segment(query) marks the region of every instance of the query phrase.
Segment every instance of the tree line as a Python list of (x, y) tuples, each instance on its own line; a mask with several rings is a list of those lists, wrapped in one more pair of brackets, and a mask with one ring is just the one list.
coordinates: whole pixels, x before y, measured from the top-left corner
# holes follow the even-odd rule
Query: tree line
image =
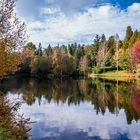
[(12, 74), (18, 71), (36, 76), (45, 75), (53, 75), (59, 77), (66, 75), (85, 75), (89, 72), (99, 73), (111, 70), (129, 70), (134, 71), (139, 70), (140, 56), (140, 31), (137, 30), (133, 31), (130, 25), (127, 27), (125, 37), (123, 40), (119, 39), (119, 34), (113, 35), (107, 38), (104, 34), (100, 35), (96, 35), (93, 39), (93, 43), (90, 45), (83, 45), (76, 43), (65, 45), (50, 46), (52, 45), (42, 46), (40, 42), (39, 45), (36, 45), (32, 42), (24, 43), (27, 41), (26, 32), (26, 28), (25, 24), (21, 22), (16, 16), (14, 12), (14, 8), (16, 4), (14, 0), (3, 0), (0, 4), (0, 79), (7, 75)]
[(126, 70), (135, 71), (138, 67), (138, 65), (140, 61), (140, 31), (133, 31), (131, 27), (132, 26), (128, 26), (126, 30), (126, 34), (124, 40), (120, 40), (118, 34), (110, 36), (108, 40), (104, 34), (100, 35), (102, 36), (96, 35), (93, 41), (93, 44), (89, 45), (83, 45), (76, 43), (65, 45), (61, 45), (53, 46), (49, 45), (46, 47), (42, 46), (40, 42), (38, 46), (37, 46), (31, 42), (27, 43), (24, 47), (23, 52), (23, 62), (21, 65), (21, 71), (25, 73), (29, 72), (30, 73), (34, 75), (47, 74), (53, 74), (57, 76), (70, 75), (86, 75), (87, 72), (93, 72), (98, 73), (109, 70), (116, 70), (117, 68), (121, 70)]

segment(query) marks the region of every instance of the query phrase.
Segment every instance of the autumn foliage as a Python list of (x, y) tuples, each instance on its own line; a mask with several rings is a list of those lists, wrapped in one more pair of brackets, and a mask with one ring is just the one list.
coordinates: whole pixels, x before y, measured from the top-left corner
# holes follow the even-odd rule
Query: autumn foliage
[(134, 44), (132, 51), (133, 61), (136, 65), (137, 64), (140, 63), (140, 40), (138, 41)]
[(3, 0), (1, 1), (0, 2), (0, 77), (2, 78), (9, 73), (15, 73), (13, 72), (17, 71), (18, 65), (19, 65), (21, 60), (18, 53), (17, 52), (21, 51), (21, 49), (24, 44), (26, 39), (25, 34), (25, 24), (19, 21), (19, 20), (15, 15), (14, 10), (15, 4), (15, 0)]

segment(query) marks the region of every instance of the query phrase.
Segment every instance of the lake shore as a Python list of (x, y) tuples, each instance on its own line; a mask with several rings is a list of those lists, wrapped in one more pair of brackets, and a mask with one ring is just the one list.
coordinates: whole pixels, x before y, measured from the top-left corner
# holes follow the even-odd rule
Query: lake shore
[(111, 71), (109, 72), (98, 74), (96, 74), (92, 73), (87, 76), (90, 78), (101, 78), (111, 80), (125, 81), (129, 81), (139, 79), (139, 77), (138, 73), (134, 73), (127, 71), (118, 71), (120, 72), (115, 71)]

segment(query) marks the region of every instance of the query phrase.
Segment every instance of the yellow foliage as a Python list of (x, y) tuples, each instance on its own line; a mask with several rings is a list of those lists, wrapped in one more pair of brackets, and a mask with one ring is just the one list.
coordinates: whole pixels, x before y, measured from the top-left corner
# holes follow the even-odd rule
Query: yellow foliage
[(4, 42), (5, 41), (0, 41), (0, 77), (2, 78), (9, 73), (14, 73), (17, 69), (18, 64), (19, 66), (19, 61), (17, 53), (13, 52), (8, 52), (7, 49), (8, 48)]

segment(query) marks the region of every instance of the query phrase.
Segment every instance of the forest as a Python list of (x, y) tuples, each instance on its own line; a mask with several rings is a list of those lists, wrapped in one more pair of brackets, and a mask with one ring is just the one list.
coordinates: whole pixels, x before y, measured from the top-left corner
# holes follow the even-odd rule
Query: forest
[(100, 73), (108, 71), (117, 70), (117, 66), (119, 70), (126, 70), (134, 72), (138, 69), (138, 66), (140, 58), (139, 53), (140, 43), (139, 38), (140, 40), (140, 32), (136, 30), (137, 31), (132, 30), (131, 26), (127, 26), (125, 38), (126, 39), (122, 40), (116, 39), (116, 36), (111, 36), (107, 39), (105, 35), (104, 34), (100, 36), (98, 35), (97, 34), (93, 40), (93, 44), (89, 45), (83, 45), (75, 43), (66, 45), (60, 45), (54, 46), (48, 45), (48, 47), (42, 47), (41, 43), (40, 42), (38, 46), (36, 46), (31, 42), (27, 43), (24, 47), (22, 54), (24, 55), (22, 60), (24, 61), (21, 65), (20, 70), (24, 73), (29, 72), (34, 75), (47, 74), (52, 74), (57, 76), (70, 75), (85, 75), (88, 73)]
[(27, 74), (33, 76), (38, 77), (43, 76), (49, 77), (49, 76), (53, 77), (74, 76), (85, 75), (85, 76), (89, 73), (95, 73), (97, 74), (109, 71), (120, 70), (125, 70), (130, 71), (135, 73), (139, 73), (140, 53), (140, 31), (137, 30), (133, 31), (132, 27), (128, 26), (126, 30), (125, 37), (123, 40), (119, 39), (119, 35), (118, 34), (107, 37), (104, 34), (100, 35), (96, 35), (93, 38), (93, 43), (89, 45), (79, 44), (75, 42), (67, 45), (61, 45), (51, 46), (53, 45), (42, 46), (40, 42), (37, 46), (32, 42), (28, 42), (26, 31), (26, 25), (19, 20), (15, 15), (14, 10), (15, 5), (15, 1), (11, 0), (4, 0), (0, 5), (0, 14), (1, 12), (0, 21), (0, 75), (1, 79), (9, 75), (17, 73)]

